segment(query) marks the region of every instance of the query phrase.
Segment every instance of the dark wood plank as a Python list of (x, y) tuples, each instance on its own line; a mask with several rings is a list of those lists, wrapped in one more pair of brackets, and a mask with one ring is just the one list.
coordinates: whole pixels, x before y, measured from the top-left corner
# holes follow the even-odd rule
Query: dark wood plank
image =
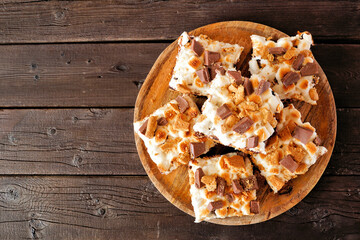
[[(88, 174), (103, 175), (145, 175), (135, 147), (132, 122), (133, 118), (133, 109), (36, 109), (17, 109), (11, 110), (0, 110), (0, 174), (53, 174), (84, 175)], [(338, 134), (334, 153), (327, 168), (326, 173), (332, 175), (360, 175), (359, 156), (360, 149), (359, 134), (360, 109), (338, 109)]]
[(327, 76), (332, 89), (337, 107), (359, 107), (360, 101), (360, 94), (357, 92), (360, 88), (360, 61), (358, 60), (360, 57), (360, 45), (322, 44), (313, 46), (313, 54)]
[(145, 174), (139, 160), (135, 146), (132, 127), (133, 109), (69, 109), (43, 110), (25, 109), (23, 110), (4, 110), (0, 112), (0, 173), (12, 174), (17, 172), (23, 174)]
[(240, 236), (244, 239), (267, 239), (274, 234), (274, 229), (279, 229), (277, 239), (306, 239), (355, 239), (360, 237), (360, 230), (358, 226), (360, 219), (359, 185), (360, 181), (358, 177), (343, 176), (345, 177), (323, 177), (315, 188), (303, 201), (286, 213), (264, 223), (238, 227), (229, 227), (206, 223), (194, 224), (194, 218), (185, 214), (173, 206), (157, 191), (147, 177), (0, 177), (0, 239), (51, 239), (55, 238), (68, 239), (207, 239), (236, 239)]
[[(140, 86), (161, 51), (167, 47), (169, 43), (137, 44), (76, 44), (34, 45), (0, 45), (0, 73), (1, 77), (0, 86), (0, 105), (4, 107), (48, 107), (93, 106), (102, 107), (133, 106)], [(317, 59), (326, 73), (334, 93), (336, 103), (338, 107), (360, 107), (360, 96), (357, 91), (360, 87), (359, 75), (360, 63), (360, 45), (348, 45), (320, 44), (313, 47), (314, 53)]]
[(125, 1), (118, 2), (110, 1), (95, 2), (91, 1), (18, 1), (14, 0), (2, 3), (2, 13), (0, 17), (0, 43), (58, 42), (95, 41), (174, 39), (184, 30), (190, 31), (195, 28), (218, 21), (244, 20), (262, 23), (277, 28), (285, 33), (293, 34), (300, 30), (307, 30), (311, 32), (319, 39), (344, 39), (359, 40), (359, 1), (305, 1), (301, 0), (286, 2), (277, 0), (267, 4), (260, 0), (235, 2), (223, 1)]
[(0, 46), (0, 74), (1, 78), (0, 85), (0, 105), (9, 107), (20, 106), (25, 106), (29, 107), (40, 106), (134, 106), (140, 81), (146, 76), (156, 58), (166, 45), (162, 44), (68, 44), (64, 45), (20, 45)]

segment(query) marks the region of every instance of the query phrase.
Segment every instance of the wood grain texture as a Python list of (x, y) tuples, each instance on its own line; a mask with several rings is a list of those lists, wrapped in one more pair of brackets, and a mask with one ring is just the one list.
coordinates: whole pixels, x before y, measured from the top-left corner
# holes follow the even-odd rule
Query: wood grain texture
[[(5, 175), (16, 174), (29, 175), (37, 174), (54, 175), (146, 175), (137, 153), (133, 132), (132, 120), (134, 109), (118, 109), (110, 108), (108, 109), (8, 109), (0, 111), (0, 174)], [(338, 109), (337, 113), (338, 119), (338, 135), (334, 151), (326, 171), (327, 175), (360, 175), (360, 154), (359, 128), (360, 124), (360, 109)]]
[(143, 169), (139, 161), (134, 144), (132, 122), (132, 109), (65, 109), (49, 110), (17, 109), (15, 110), (4, 110), (0, 112), (0, 174), (105, 174), (109, 175), (118, 174), (144, 174)]
[[(212, 219), (208, 222), (226, 225), (243, 225), (252, 224), (265, 221), (277, 216), (299, 203), (311, 190), (320, 178), (328, 163), (335, 144), (337, 122), (336, 115), (336, 108), (332, 92), (326, 76), (319, 66), (319, 74), (320, 80), (316, 87), (319, 95), (319, 99), (316, 106), (312, 106), (303, 102), (296, 102), (295, 106), (301, 112), (303, 122), (309, 121), (315, 127), (320, 138), (324, 140), (322, 144), (328, 149), (328, 152), (318, 159), (305, 175), (302, 175), (292, 181), (293, 191), (288, 195), (276, 195), (271, 192), (269, 188), (260, 189), (257, 193), (257, 198), (260, 203), (260, 213), (252, 216), (246, 216), (221, 219)], [(134, 121), (139, 121), (159, 107), (170, 99), (169, 94), (175, 93), (169, 90), (168, 86), (171, 76), (171, 71), (175, 64), (177, 51), (178, 52), (176, 40), (163, 51), (154, 64), (147, 77), (139, 93), (135, 106)], [(140, 159), (148, 176), (159, 190), (169, 201), (182, 210), (190, 215), (194, 216), (191, 203), (188, 184), (184, 181), (188, 176), (187, 166), (184, 165), (167, 175), (161, 174), (154, 163), (149, 156), (142, 140), (135, 133), (135, 140)], [(255, 34), (276, 39), (287, 36), (287, 35), (277, 30), (267, 26), (250, 22), (233, 21), (231, 22), (222, 22), (208, 25), (194, 30), (190, 34), (196, 36), (200, 34), (204, 34), (215, 40), (231, 43), (236, 43), (244, 47), (244, 51), (239, 60), (239, 68), (243, 69), (251, 55), (251, 44), (250, 35)]]
[[(76, 44), (0, 45), (0, 73), (1, 77), (0, 86), (0, 105), (4, 107), (76, 107), (80, 106), (105, 107), (125, 107), (134, 106), (138, 90), (159, 54), (167, 47), (170, 43), (160, 43), (112, 44)], [(312, 48), (316, 58), (326, 73), (335, 96), (335, 100), (338, 107), (360, 107), (360, 95), (357, 91), (360, 87), (359, 77), (360, 73), (360, 45), (326, 44), (317, 44)]]
[(0, 73), (1, 77), (0, 86), (0, 105), (8, 107), (21, 106), (31, 107), (84, 106), (134, 106), (135, 100), (141, 81), (145, 77), (157, 55), (163, 50), (164, 45), (153, 44), (62, 44), (60, 45), (18, 45), (0, 46)]
[(0, 177), (0, 239), (142, 239), (210, 239), (237, 239), (240, 235), (242, 239), (269, 239), (277, 229), (276, 239), (306, 239), (358, 239), (360, 235), (360, 230), (357, 226), (360, 220), (359, 178), (348, 176), (342, 177), (323, 177), (314, 189), (303, 201), (286, 213), (267, 222), (253, 225), (237, 227), (220, 226), (204, 222), (197, 224), (193, 223), (194, 219), (172, 206), (155, 188), (147, 177)]
[(302, 31), (307, 30), (314, 33), (317, 39), (342, 39), (359, 40), (359, 1), (308, 1), (299, 0), (286, 2), (277, 0), (267, 3), (261, 0), (236, 2), (228, 1), (185, 1), (150, 1), (146, 0), (128, 1), (39, 1), (8, 0), (2, 2), (0, 18), (0, 43), (58, 42), (99, 41), (145, 40), (174, 39), (183, 31), (196, 28), (208, 24), (221, 21), (243, 20), (257, 22), (276, 27), (289, 34), (295, 34), (298, 30)]

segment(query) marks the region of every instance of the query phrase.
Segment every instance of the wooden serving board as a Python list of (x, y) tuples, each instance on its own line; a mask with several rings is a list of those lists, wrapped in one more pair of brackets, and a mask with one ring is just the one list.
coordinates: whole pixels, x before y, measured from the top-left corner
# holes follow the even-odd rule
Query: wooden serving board
[[(267, 184), (265, 188), (259, 190), (257, 194), (261, 207), (260, 214), (249, 216), (210, 220), (209, 222), (225, 225), (241, 225), (252, 224), (262, 222), (272, 218), (288, 210), (298, 203), (308, 194), (318, 181), (323, 173), (330, 159), (334, 146), (336, 134), (336, 108), (332, 92), (326, 76), (320, 67), (320, 81), (317, 87), (319, 96), (318, 105), (314, 106), (301, 102), (293, 103), (302, 114), (302, 121), (308, 121), (317, 129), (317, 133), (323, 141), (323, 144), (329, 151), (323, 156), (311, 167), (307, 173), (291, 181), (292, 192), (280, 195), (272, 192)], [(179, 94), (169, 89), (168, 85), (176, 59), (177, 51), (177, 41), (173, 41), (159, 56), (149, 73), (138, 95), (135, 107), (134, 118), (134, 122), (142, 119), (164, 104)], [(243, 73), (247, 72), (247, 63), (251, 56), (251, 44), (250, 35), (255, 34), (276, 39), (287, 35), (273, 28), (264, 25), (251, 22), (235, 21), (211, 24), (194, 30), (189, 33), (192, 35), (204, 34), (215, 40), (236, 44), (244, 47), (239, 66)], [(189, 193), (188, 175), (187, 166), (182, 166), (168, 175), (161, 174), (149, 156), (145, 146), (141, 139), (135, 134), (136, 145), (142, 163), (149, 177), (154, 184), (164, 197), (181, 210), (193, 216), (194, 214)]]

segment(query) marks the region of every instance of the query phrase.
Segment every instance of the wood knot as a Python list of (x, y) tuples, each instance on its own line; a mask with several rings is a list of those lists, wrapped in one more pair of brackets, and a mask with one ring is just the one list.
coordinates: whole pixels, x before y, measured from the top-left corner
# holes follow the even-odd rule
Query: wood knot
[(34, 77), (34, 81), (38, 81), (40, 78), (40, 76), (36, 74)]
[(129, 67), (127, 65), (120, 63), (117, 64), (111, 67), (111, 71), (116, 72), (124, 72), (129, 70)]
[(54, 127), (50, 127), (52, 128), (48, 128), (47, 133), (49, 136), (52, 136), (56, 134), (57, 133), (57, 129)]
[(97, 211), (99, 216), (105, 216), (106, 212), (106, 209), (104, 208), (99, 208)]
[(145, 80), (146, 79), (142, 79), (140, 80), (136, 80), (132, 81), (135, 86), (139, 89), (140, 89)]
[(10, 134), (9, 136), (8, 134), (8, 139), (11, 144), (13, 145), (17, 145), (18, 144), (18, 140), (14, 135)]
[(60, 11), (56, 11), (54, 14), (55, 21), (56, 20), (61, 20), (65, 18), (65, 11), (61, 10)]
[(78, 117), (74, 116), (72, 119), (73, 123), (75, 123), (79, 120)]
[(21, 197), (21, 191), (17, 186), (13, 186), (9, 185), (11, 186), (6, 186), (6, 190), (5, 188), (4, 190), (0, 189), (0, 199), (9, 204), (13, 204), (11, 203), (20, 201)]
[(31, 69), (34, 70), (39, 66), (35, 63), (31, 63)]
[(30, 235), (31, 239), (42, 239), (43, 237), (42, 230), (46, 228), (47, 224), (41, 220), (35, 219), (33, 219), (33, 218), (29, 220), (29, 225)]
[(75, 155), (73, 158), (73, 162), (74, 166), (79, 167), (81, 164), (83, 160), (81, 156)]

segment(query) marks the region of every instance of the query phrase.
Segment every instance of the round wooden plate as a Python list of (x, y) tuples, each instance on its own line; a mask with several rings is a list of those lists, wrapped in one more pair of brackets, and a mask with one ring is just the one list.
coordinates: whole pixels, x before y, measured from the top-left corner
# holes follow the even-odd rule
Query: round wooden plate
[[(301, 102), (295, 102), (295, 105), (302, 114), (302, 120), (310, 122), (316, 129), (328, 152), (323, 156), (311, 167), (307, 173), (291, 181), (292, 191), (289, 193), (281, 195), (273, 193), (268, 186), (259, 190), (257, 194), (261, 207), (260, 214), (249, 216), (210, 220), (209, 222), (225, 225), (241, 225), (252, 224), (262, 222), (272, 218), (288, 210), (301, 201), (311, 190), (317, 183), (324, 171), (328, 163), (332, 153), (335, 141), (336, 133), (336, 108), (331, 88), (323, 71), (320, 68), (320, 81), (317, 87), (319, 95), (318, 105), (314, 106)], [(177, 52), (177, 41), (173, 41), (159, 56), (149, 73), (139, 93), (135, 106), (134, 121), (139, 121), (170, 100), (176, 97), (178, 93), (170, 90), (168, 84), (171, 77), (172, 70), (175, 64)], [(142, 163), (146, 172), (153, 183), (166, 199), (183, 211), (193, 216), (194, 214), (189, 193), (188, 174), (186, 166), (182, 166), (168, 175), (161, 174), (149, 156), (145, 146), (141, 139), (135, 134), (136, 145)], [(215, 40), (231, 43), (236, 43), (245, 48), (240, 60), (242, 72), (246, 71), (247, 63), (251, 56), (251, 44), (250, 35), (255, 34), (276, 39), (287, 35), (273, 28), (264, 25), (251, 22), (235, 21), (211, 24), (197, 29), (190, 32), (191, 35), (195, 35), (204, 34)]]

